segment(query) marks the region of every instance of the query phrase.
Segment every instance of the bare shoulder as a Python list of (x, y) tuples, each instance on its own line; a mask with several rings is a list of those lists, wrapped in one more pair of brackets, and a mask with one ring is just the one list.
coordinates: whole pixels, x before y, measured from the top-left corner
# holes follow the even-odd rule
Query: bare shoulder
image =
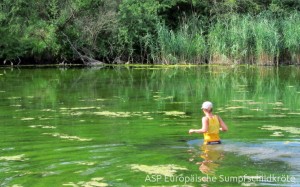
[(202, 121), (208, 121), (210, 119), (206, 116), (204, 116), (203, 118), (202, 116)]

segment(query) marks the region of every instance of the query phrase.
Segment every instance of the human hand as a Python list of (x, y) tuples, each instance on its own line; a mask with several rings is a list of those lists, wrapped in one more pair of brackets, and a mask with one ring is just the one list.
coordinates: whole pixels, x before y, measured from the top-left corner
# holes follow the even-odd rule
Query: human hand
[(192, 129), (191, 129), (189, 130), (189, 134), (191, 134), (195, 131)]

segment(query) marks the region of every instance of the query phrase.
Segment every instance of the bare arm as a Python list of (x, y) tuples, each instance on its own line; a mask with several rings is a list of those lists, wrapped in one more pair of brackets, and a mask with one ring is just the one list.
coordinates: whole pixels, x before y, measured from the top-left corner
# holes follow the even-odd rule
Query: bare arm
[(208, 124), (208, 118), (207, 117), (203, 117), (202, 120), (202, 128), (200, 129), (191, 129), (189, 130), (189, 134), (196, 133), (206, 133), (208, 130), (208, 126), (209, 122)]
[(227, 126), (221, 118), (221, 117), (218, 116), (218, 119), (221, 127), (220, 130), (223, 131), (228, 131), (228, 127)]

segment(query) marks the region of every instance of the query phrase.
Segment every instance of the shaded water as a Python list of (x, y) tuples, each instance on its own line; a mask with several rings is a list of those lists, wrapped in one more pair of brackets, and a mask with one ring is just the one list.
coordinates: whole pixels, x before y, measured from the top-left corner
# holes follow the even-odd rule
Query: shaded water
[[(299, 186), (300, 154), (299, 134), (300, 106), (300, 69), (296, 67), (229, 67), (204, 66), (200, 67), (134, 67), (128, 68), (124, 67), (96, 69), (0, 69), (0, 186), (144, 186), (275, 186)], [(202, 135), (188, 135), (188, 129), (201, 127), (201, 103), (206, 100), (214, 101), (214, 112), (222, 117), (229, 127), (229, 132), (221, 134), (224, 144), (216, 146), (202, 146)]]

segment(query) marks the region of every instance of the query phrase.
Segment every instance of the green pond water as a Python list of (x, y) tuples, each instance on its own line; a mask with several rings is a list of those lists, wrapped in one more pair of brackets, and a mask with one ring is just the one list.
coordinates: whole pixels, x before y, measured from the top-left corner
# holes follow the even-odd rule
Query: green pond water
[[(18, 69), (0, 68), (0, 186), (21, 187), (76, 186), (80, 187), (99, 186), (199, 186), (203, 187), (234, 186), (300, 186), (300, 137), (300, 67), (260, 67), (244, 66), (236, 67), (210, 66), (188, 67), (153, 67), (149, 66), (123, 67), (91, 68), (61, 68), (24, 68)], [(189, 128), (200, 128), (203, 115), (200, 106), (206, 99), (214, 102), (214, 113), (220, 115), (228, 126), (230, 131), (220, 134), (224, 144), (213, 146), (202, 146), (203, 138), (201, 134), (188, 135)]]

